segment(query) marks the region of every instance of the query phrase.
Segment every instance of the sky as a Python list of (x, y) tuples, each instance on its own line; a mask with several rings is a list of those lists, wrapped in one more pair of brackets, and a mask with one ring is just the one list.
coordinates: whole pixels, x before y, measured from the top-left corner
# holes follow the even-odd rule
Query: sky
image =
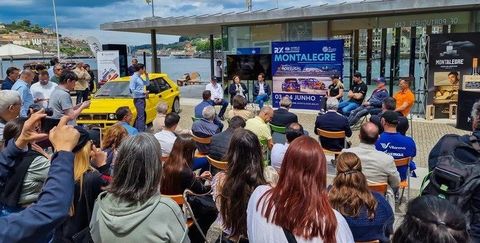
[[(101, 44), (117, 44), (138, 45), (150, 43), (150, 35), (107, 31), (101, 31), (99, 26), (103, 23), (151, 17), (151, 6), (147, 4), (145, 0), (55, 0), (59, 32), (63, 35), (83, 39), (92, 36), (97, 38)], [(162, 17), (197, 15), (222, 12), (241, 11), (246, 11), (245, 0), (154, 0), (155, 15)], [(0, 22), (7, 23), (18, 20), (26, 19), (43, 27), (55, 29), (52, 0), (0, 0)], [(293, 6), (319, 5), (325, 3), (333, 4), (346, 1), (353, 2), (350, 0), (253, 0), (253, 9), (268, 9), (278, 7), (283, 8)], [(157, 42), (166, 44), (178, 41), (178, 36), (157, 35)]]

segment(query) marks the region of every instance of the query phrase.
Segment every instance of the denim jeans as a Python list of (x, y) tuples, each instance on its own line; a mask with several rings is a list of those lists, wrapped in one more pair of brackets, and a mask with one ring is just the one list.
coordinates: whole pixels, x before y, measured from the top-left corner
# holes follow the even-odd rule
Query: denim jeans
[(218, 106), (216, 105), (222, 106), (222, 107), (218, 115), (219, 117), (223, 117), (225, 113), (229, 103), (224, 99), (221, 99), (223, 100), (217, 102), (213, 100), (209, 100), (209, 103), (213, 106)]
[(137, 117), (135, 121), (134, 127), (140, 132), (144, 132), (145, 130), (146, 117), (145, 110), (145, 98), (134, 98), (134, 103), (137, 113)]
[(360, 105), (358, 103), (354, 102), (346, 101), (344, 101), (340, 103), (338, 107), (338, 111), (342, 114), (348, 117), (349, 116), (351, 111), (359, 107)]
[(255, 103), (259, 104), (259, 108), (261, 109), (264, 105), (264, 101), (265, 102), (269, 100), (269, 98), (268, 94), (264, 93), (265, 94), (258, 95), (255, 100)]
[(205, 157), (199, 157), (201, 158), (196, 158), (193, 160), (192, 169), (194, 171), (198, 169), (201, 169), (201, 172), (206, 171), (209, 169), (209, 163), (207, 158)]

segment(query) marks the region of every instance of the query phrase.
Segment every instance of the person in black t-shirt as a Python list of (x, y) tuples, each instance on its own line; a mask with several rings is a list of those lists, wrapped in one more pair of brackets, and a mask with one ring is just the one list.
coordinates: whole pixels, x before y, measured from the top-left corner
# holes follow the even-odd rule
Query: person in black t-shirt
[(343, 84), (340, 80), (339, 76), (338, 75), (334, 75), (330, 78), (332, 79), (332, 84), (328, 86), (328, 91), (327, 96), (330, 97), (336, 98), (339, 102), (342, 102), (344, 88)]
[(344, 101), (339, 104), (338, 112), (348, 117), (349, 116), (351, 111), (359, 107), (362, 103), (364, 99), (368, 89), (367, 85), (362, 81), (362, 77), (361, 73), (357, 72), (354, 75), (353, 79), (354, 83), (349, 92), (348, 93), (348, 98), (351, 98), (347, 101)]

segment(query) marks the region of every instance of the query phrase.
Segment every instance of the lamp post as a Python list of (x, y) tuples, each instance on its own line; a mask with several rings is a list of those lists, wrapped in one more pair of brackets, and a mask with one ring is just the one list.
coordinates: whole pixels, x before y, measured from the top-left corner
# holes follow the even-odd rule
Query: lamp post
[(60, 45), (59, 36), (58, 27), (56, 11), (55, 0), (52, 0), (54, 15), (55, 26), (56, 32), (57, 51), (57, 58), (60, 59)]
[(145, 0), (147, 4), (151, 5), (149, 4), (151, 4), (152, 12), (152, 17), (155, 17), (154, 8), (154, 0)]

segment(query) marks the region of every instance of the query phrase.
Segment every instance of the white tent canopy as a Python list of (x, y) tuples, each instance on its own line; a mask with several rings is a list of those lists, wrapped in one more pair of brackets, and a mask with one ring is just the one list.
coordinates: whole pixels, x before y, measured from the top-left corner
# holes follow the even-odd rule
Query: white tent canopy
[(0, 46), (0, 77), (2, 80), (4, 75), (3, 70), (2, 57), (4, 58), (8, 58), (12, 59), (14, 57), (25, 57), (27, 56), (40, 54), (40, 52), (36, 50), (17, 45), (13, 44), (6, 44), (2, 46)]

